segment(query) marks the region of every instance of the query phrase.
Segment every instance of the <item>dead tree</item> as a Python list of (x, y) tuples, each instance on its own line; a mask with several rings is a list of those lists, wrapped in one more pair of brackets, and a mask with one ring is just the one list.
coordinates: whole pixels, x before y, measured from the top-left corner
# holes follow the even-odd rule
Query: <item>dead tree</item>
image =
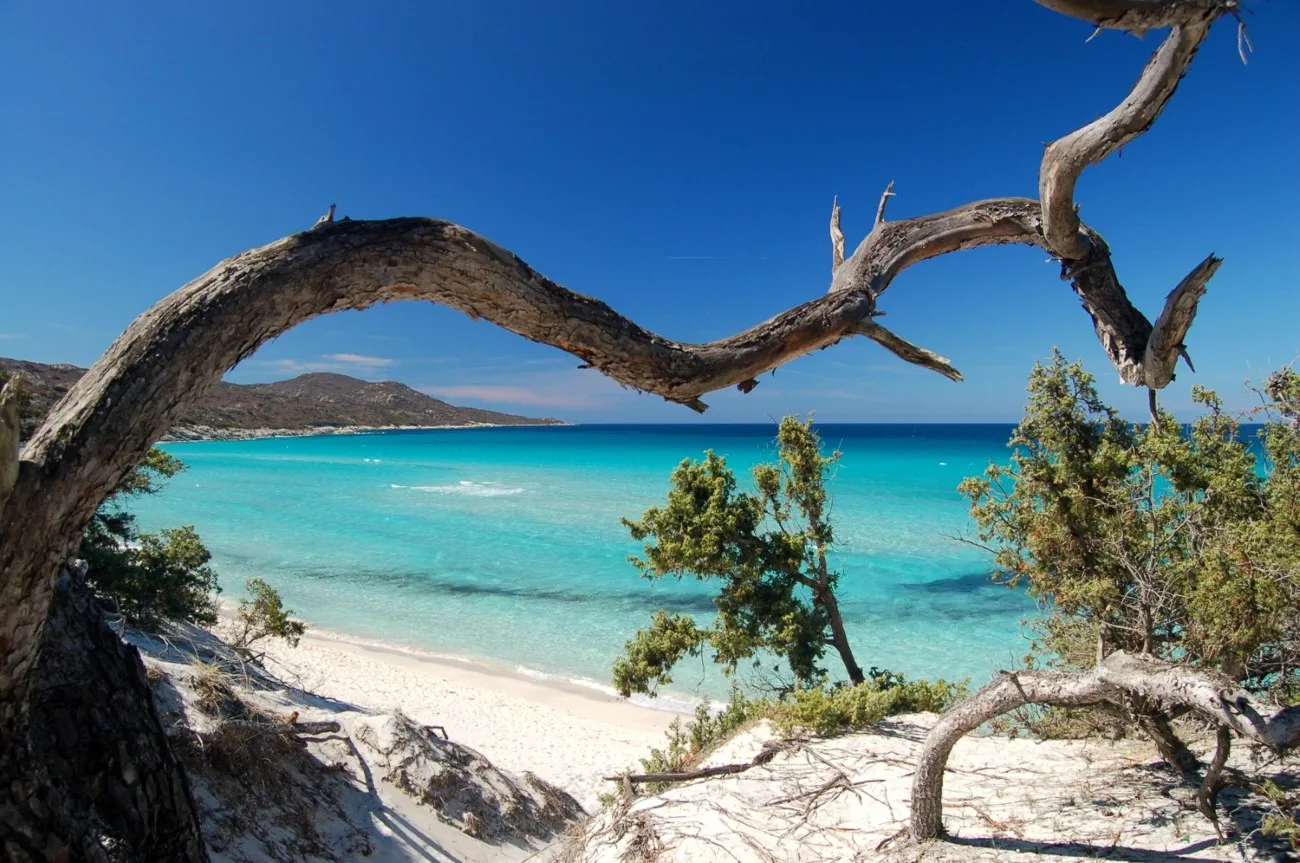
[[(1037, 247), (1055, 258), (1091, 317), (1100, 342), (1124, 381), (1156, 391), (1169, 383), (1202, 294), (1221, 261), (1211, 254), (1172, 290), (1154, 324), (1130, 303), (1101, 235), (1080, 221), (1072, 195), (1081, 172), (1149, 129), (1167, 102), (1213, 21), (1238, 12), (1236, 0), (1037, 0), (1046, 7), (1107, 27), (1135, 32), (1172, 28), (1130, 94), (1111, 112), (1046, 148), (1037, 198), (984, 199), (947, 212), (887, 222), (885, 190), (872, 231), (846, 260), (838, 206), (831, 212), (833, 275), (828, 293), (733, 336), (706, 344), (680, 343), (647, 331), (598, 300), (569, 291), (536, 272), (517, 256), (459, 225), (423, 218), (362, 221), (322, 219), (314, 228), (224, 261), (143, 313), (57, 405), (19, 454), (8, 394), (0, 396), (0, 767), (0, 843), (10, 859), (204, 859), (191, 797), (174, 779), (175, 769), (146, 689), (122, 683), (136, 673), (134, 650), (103, 651), (83, 668), (70, 660), (53, 617), (58, 583), (90, 517), (110, 492), (197, 398), (263, 343), (313, 316), (401, 299), (436, 302), (563, 350), (627, 386), (703, 411), (702, 395), (729, 386), (752, 390), (758, 375), (797, 357), (857, 335), (872, 339), (907, 361), (961, 379), (947, 360), (892, 333), (877, 322), (879, 298), (905, 267), (950, 252), (986, 245), (1019, 244)], [(98, 740), (114, 754), (81, 764), (62, 761), (57, 743), (39, 727), (48, 717), (41, 694), (52, 687), (65, 699), (55, 713), (72, 739)], [(70, 700), (99, 698), (111, 686), (121, 691), (107, 716), (74, 706)], [(73, 787), (115, 789), (111, 798), (70, 792)], [(159, 838), (168, 829), (179, 837), (168, 844)]]

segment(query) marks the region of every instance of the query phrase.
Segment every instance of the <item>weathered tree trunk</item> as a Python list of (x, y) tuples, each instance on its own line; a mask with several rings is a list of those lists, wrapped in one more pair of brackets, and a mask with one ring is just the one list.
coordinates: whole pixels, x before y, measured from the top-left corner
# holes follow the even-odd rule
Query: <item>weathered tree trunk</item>
[(1190, 668), (1117, 652), (1090, 671), (1075, 673), (1031, 671), (1005, 674), (944, 714), (928, 736), (914, 775), (911, 806), (911, 832), (916, 839), (931, 839), (942, 835), (943, 773), (952, 748), (960, 738), (978, 726), (1019, 707), (1032, 704), (1075, 707), (1117, 702), (1126, 697), (1185, 707), (1231, 731), (1279, 752), (1300, 744), (1300, 707), (1279, 708), (1258, 703), (1234, 682), (1217, 672)]
[(77, 573), (67, 571), (56, 587), (30, 686), (0, 755), (0, 844), (10, 861), (177, 861), (183, 863), (206, 860), (198, 818), (182, 766), (174, 757), (155, 708), (140, 656), (107, 626), (88, 588)]

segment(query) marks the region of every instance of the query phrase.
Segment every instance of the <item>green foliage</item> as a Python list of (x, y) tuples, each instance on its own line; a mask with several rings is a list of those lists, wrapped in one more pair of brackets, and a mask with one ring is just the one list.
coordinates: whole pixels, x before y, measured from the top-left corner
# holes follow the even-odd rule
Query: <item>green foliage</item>
[(1293, 789), (1285, 789), (1271, 780), (1266, 780), (1256, 789), (1266, 801), (1267, 810), (1262, 817), (1260, 829), (1264, 835), (1279, 838), (1289, 842), (1293, 850), (1300, 850), (1300, 795)]
[(740, 662), (766, 651), (786, 660), (800, 685), (816, 685), (827, 676), (820, 663), (828, 646), (835, 645), (852, 680), (862, 679), (838, 620), (839, 615), (835, 592), (840, 575), (827, 565), (835, 534), (828, 520), (826, 481), (840, 453), (824, 454), (810, 422), (787, 416), (780, 424), (777, 439), (779, 461), (753, 468), (754, 492), (741, 491), (724, 458), (709, 450), (702, 461), (685, 460), (674, 470), (665, 505), (648, 508), (639, 520), (622, 520), (633, 538), (644, 543), (644, 556), (628, 558), (647, 579), (690, 576), (718, 583), (716, 619), (705, 628), (689, 617), (658, 612), (649, 628), (637, 633), (614, 668), (615, 685), (621, 693), (650, 692), (671, 681), (671, 668), (686, 656), (698, 656), (707, 646), (727, 675), (734, 674)]
[(217, 609), (213, 594), (219, 590), (216, 574), (208, 565), (211, 556), (191, 525), (152, 533), (134, 534), (134, 547), (113, 547), (115, 536), (88, 533), (83, 540), (82, 555), (89, 564), (88, 579), (98, 592), (115, 600), (118, 612), (133, 625), (152, 626), (165, 619), (212, 625), (217, 621)]
[(165, 481), (183, 470), (183, 462), (158, 448), (151, 448), (141, 465), (130, 473), (91, 520), (81, 544), (78, 555), (88, 563), (87, 579), (98, 592), (112, 601), (120, 614), (133, 625), (150, 626), (167, 619), (211, 625), (218, 619), (214, 594), (220, 591), (215, 572), (208, 566), (211, 555), (191, 525), (152, 533), (139, 533), (134, 516), (123, 505), (131, 497), (159, 492)]
[(280, 638), (295, 648), (306, 629), (306, 624), (290, 617), (293, 611), (284, 608), (281, 596), (271, 585), (259, 578), (252, 578), (245, 581), (245, 588), (250, 597), (240, 601), (237, 613), (236, 635), (231, 643), (235, 649), (248, 653), (252, 644), (267, 637)]
[(916, 712), (942, 712), (965, 694), (965, 686), (944, 681), (905, 681), (901, 675), (885, 673), (857, 686), (839, 686), (796, 689), (772, 707), (771, 716), (778, 729), (788, 733), (800, 731), (823, 736), (866, 728), (891, 715)]
[(960, 490), (970, 498), (981, 541), (994, 551), (1001, 580), (1023, 585), (1051, 612), (1041, 621), (1036, 660), (1062, 667), (1086, 667), (1095, 662), (1099, 640), (1106, 652), (1120, 649), (1218, 668), (1255, 689), (1293, 687), (1300, 652), (1297, 578), (1300, 571), (1300, 441), (1296, 418), (1300, 380), (1290, 370), (1272, 376), (1262, 391), (1264, 427), (1258, 438), (1263, 462), (1214, 392), (1192, 388), (1203, 415), (1185, 428), (1166, 412), (1145, 427), (1126, 423), (1098, 397), (1091, 375), (1056, 352), (1050, 364), (1036, 366), (1030, 376), (1027, 412), (1010, 441), (1015, 450), (1008, 465), (991, 465), (982, 477), (965, 480)]

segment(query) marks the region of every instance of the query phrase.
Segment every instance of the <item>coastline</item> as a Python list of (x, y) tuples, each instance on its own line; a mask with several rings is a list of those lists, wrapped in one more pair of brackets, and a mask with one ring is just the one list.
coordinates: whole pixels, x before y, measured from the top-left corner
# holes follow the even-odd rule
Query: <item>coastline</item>
[(571, 423), (557, 421), (551, 422), (517, 423), (475, 423), (424, 425), (393, 425), (371, 426), (356, 425), (315, 427), (300, 429), (245, 428), (220, 428), (208, 426), (179, 426), (168, 431), (158, 442), (170, 443), (259, 440), (264, 439), (351, 435), (401, 431), (501, 428), (515, 428), (567, 426)]
[[(653, 747), (663, 747), (668, 726), (683, 714), (666, 707), (645, 707), (596, 688), (549, 676), (540, 676), (476, 660), (422, 653), (382, 643), (358, 641), (343, 634), (309, 629), (295, 648), (273, 638), (264, 643), (266, 668), (291, 685), (308, 692), (378, 712), (400, 711), (422, 724), (442, 726), (451, 738), (480, 752), (499, 767), (516, 773), (532, 772), (573, 794), (590, 812), (595, 810), (600, 795), (611, 790), (603, 778), (637, 766)], [(222, 603), (223, 623), (228, 623), (234, 607)]]

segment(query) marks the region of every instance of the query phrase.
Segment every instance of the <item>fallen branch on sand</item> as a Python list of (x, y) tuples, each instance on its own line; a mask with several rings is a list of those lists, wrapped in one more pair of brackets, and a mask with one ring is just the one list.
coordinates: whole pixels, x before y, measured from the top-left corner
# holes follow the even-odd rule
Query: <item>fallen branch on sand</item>
[(770, 761), (782, 747), (766, 744), (762, 749), (750, 762), (728, 764), (691, 771), (681, 772), (637, 774), (628, 774), (609, 777), (604, 777), (606, 781), (633, 783), (662, 782), (681, 782), (716, 776), (740, 773)]

